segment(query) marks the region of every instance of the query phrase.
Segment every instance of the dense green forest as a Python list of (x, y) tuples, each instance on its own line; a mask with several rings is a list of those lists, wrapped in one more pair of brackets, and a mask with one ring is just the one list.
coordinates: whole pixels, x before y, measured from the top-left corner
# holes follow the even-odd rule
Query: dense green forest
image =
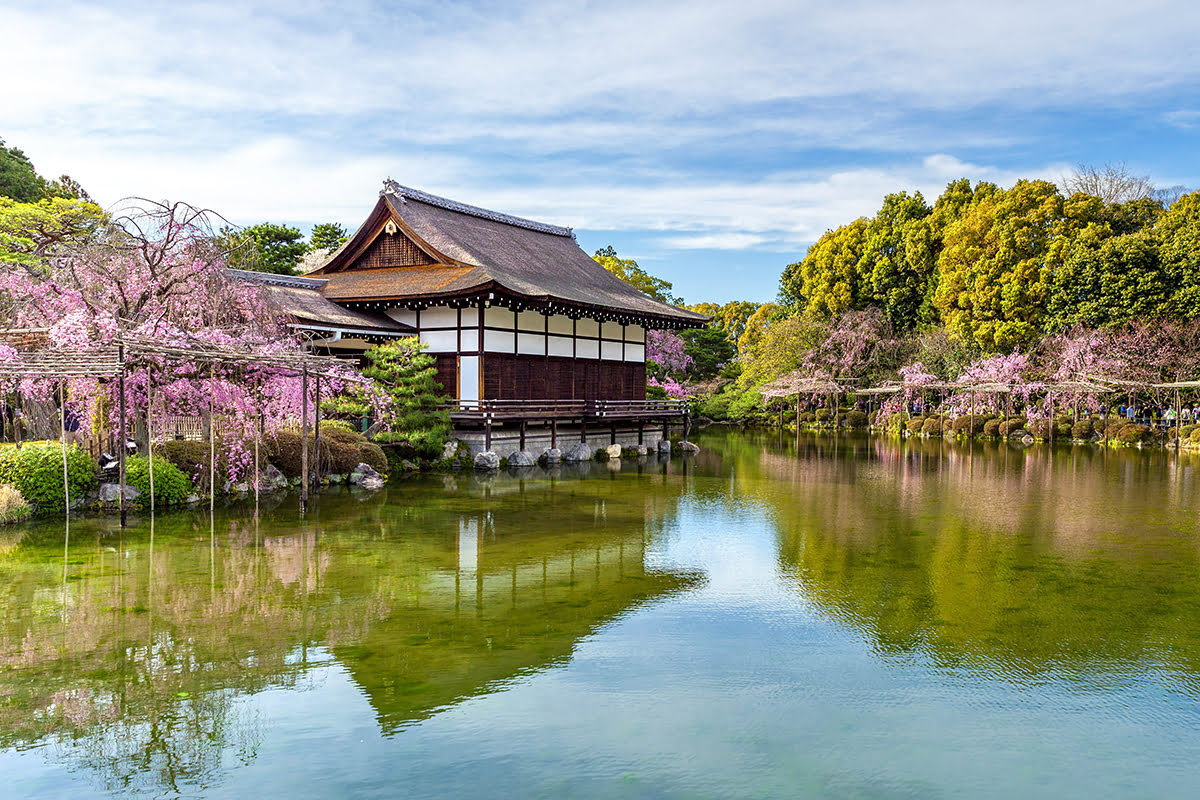
[[(1007, 189), (988, 182), (952, 181), (931, 204), (918, 192), (888, 194), (875, 215), (852, 220), (818, 238), (802, 259), (783, 268), (777, 301), (760, 305), (741, 302), (689, 306), (714, 316), (712, 327), (736, 345), (737, 356), (714, 368), (710, 359), (697, 368), (712, 339), (694, 347), (695, 334), (684, 334), (685, 367), (666, 355), (667, 364), (652, 363), (653, 382), (672, 395), (698, 398), (701, 414), (750, 422), (764, 413), (759, 387), (795, 370), (860, 385), (899, 378), (901, 369), (915, 365), (938, 380), (956, 380), (968, 367), (1000, 354), (1032, 354), (1027, 368), (1043, 377), (1063, 369), (1062, 352), (1068, 342), (1095, 335), (1133, 361), (1138, 348), (1176, 353), (1200, 350), (1195, 322), (1200, 318), (1200, 192), (1187, 194), (1177, 187), (1163, 191), (1119, 166), (1100, 169), (1082, 167), (1057, 185), (1043, 180), (1020, 180)], [(1158, 370), (1164, 377), (1186, 373), (1190, 368), (1179, 360)], [(660, 342), (652, 354), (671, 352), (671, 345)], [(1127, 373), (1139, 366), (1127, 363), (1121, 367)]]

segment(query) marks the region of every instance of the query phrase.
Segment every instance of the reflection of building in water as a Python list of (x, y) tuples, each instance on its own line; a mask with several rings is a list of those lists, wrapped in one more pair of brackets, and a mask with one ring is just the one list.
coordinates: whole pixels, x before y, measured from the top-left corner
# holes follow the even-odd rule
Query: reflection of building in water
[(103, 521), (80, 523), (64, 575), (61, 531), (49, 527), (0, 555), (0, 748), (59, 741), (56, 759), (84, 769), (108, 788), (150, 783), (174, 791), (197, 788), (222, 770), (231, 751), (253, 753), (264, 723), (237, 697), (303, 681), (311, 669), (339, 660), (362, 687), (387, 731), (503, 682), (566, 660), (580, 640), (637, 605), (692, 585), (697, 576), (650, 571), (643, 564), (645, 542), (653, 538), (677, 503), (682, 484), (675, 476), (655, 475), (653, 485), (564, 480), (462, 479), (462, 486), (405, 488), (405, 504), (328, 493), (304, 522), (219, 521), (211, 538), (207, 516), (181, 514), (160, 518), (153, 542), (144, 529), (98, 537)]
[(508, 532), (492, 514), (463, 516), (458, 522), (456, 568), (430, 574), (418, 594), (391, 607), (389, 616), (374, 623), (354, 647), (333, 649), (373, 704), (385, 731), (426, 716), (454, 701), (493, 690), (499, 682), (565, 662), (580, 640), (640, 604), (682, 590), (697, 581), (696, 575), (647, 571), (644, 565), (645, 541), (641, 530), (615, 534), (595, 533), (528, 536)]

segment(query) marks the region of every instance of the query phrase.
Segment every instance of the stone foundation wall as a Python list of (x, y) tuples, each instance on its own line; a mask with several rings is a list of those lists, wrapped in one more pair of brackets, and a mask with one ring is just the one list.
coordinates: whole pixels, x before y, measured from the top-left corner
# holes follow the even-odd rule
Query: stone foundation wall
[[(501, 458), (507, 458), (520, 449), (520, 431), (515, 428), (492, 428), (491, 449)], [(529, 426), (525, 438), (525, 449), (537, 457), (551, 446), (551, 431), (547, 428)], [(474, 455), (484, 451), (485, 432), (475, 430), (457, 430), (452, 433), (452, 437), (466, 444)], [(581, 441), (579, 425), (558, 425), (557, 446), (564, 451)], [(610, 431), (607, 427), (588, 427), (587, 444), (594, 449), (606, 447), (613, 443)], [(615, 443), (628, 447), (635, 447), (639, 444), (636, 426), (617, 426)], [(642, 445), (654, 449), (662, 438), (662, 425), (647, 426), (643, 429)], [(672, 439), (681, 438), (681, 432), (677, 424), (671, 428)]]

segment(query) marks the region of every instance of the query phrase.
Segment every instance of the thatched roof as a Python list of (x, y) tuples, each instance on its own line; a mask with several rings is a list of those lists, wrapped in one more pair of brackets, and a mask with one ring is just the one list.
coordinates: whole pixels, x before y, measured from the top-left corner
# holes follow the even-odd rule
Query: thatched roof
[(292, 328), (304, 330), (339, 332), (349, 335), (382, 338), (391, 338), (416, 335), (416, 330), (383, 314), (358, 311), (344, 308), (323, 295), (324, 280), (261, 273), (230, 269), (226, 272), (235, 278), (262, 284), (270, 299), (293, 319)]
[[(591, 315), (646, 322), (650, 327), (703, 327), (711, 318), (654, 300), (608, 272), (578, 246), (572, 230), (462, 204), (388, 181), (372, 214), (346, 244), (310, 276), (328, 279), (322, 294), (339, 302), (363, 304), (385, 300), (435, 300), (491, 292), (536, 305), (566, 306)], [(364, 267), (363, 256), (380, 236), (404, 236), (417, 257), (404, 264), (376, 263)]]

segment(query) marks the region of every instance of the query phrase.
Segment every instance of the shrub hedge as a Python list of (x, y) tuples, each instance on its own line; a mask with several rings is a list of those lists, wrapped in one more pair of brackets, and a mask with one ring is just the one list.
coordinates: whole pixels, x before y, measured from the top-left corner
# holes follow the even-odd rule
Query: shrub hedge
[(989, 437), (996, 437), (1000, 435), (999, 430), (1002, 420), (997, 418), (993, 418), (986, 421), (983, 430), (983, 435)]
[(998, 425), (997, 431), (1000, 436), (1008, 436), (1016, 431), (1024, 429), (1027, 421), (1024, 417), (1010, 417)]
[(852, 428), (863, 428), (867, 426), (868, 420), (867, 414), (863, 412), (855, 410), (850, 410), (845, 416), (845, 420), (847, 425)]
[(936, 416), (932, 416), (925, 419), (921, 427), (921, 432), (926, 435), (941, 435), (943, 426), (943, 422), (941, 418)]
[[(64, 509), (62, 449), (60, 445), (34, 444), (28, 443), (21, 447), (4, 448), (0, 453), (0, 482), (12, 484), (38, 513)], [(96, 485), (96, 466), (89, 455), (76, 445), (67, 448), (67, 467), (69, 488), (73, 499), (80, 496)]]
[[(155, 506), (170, 506), (182, 504), (193, 491), (193, 486), (189, 477), (178, 466), (163, 458), (155, 458), (153, 466)], [(148, 507), (150, 492), (150, 478), (149, 459), (141, 456), (132, 456), (126, 459), (126, 478), (127, 484), (136, 488), (141, 494), (136, 502), (138, 506)]]

